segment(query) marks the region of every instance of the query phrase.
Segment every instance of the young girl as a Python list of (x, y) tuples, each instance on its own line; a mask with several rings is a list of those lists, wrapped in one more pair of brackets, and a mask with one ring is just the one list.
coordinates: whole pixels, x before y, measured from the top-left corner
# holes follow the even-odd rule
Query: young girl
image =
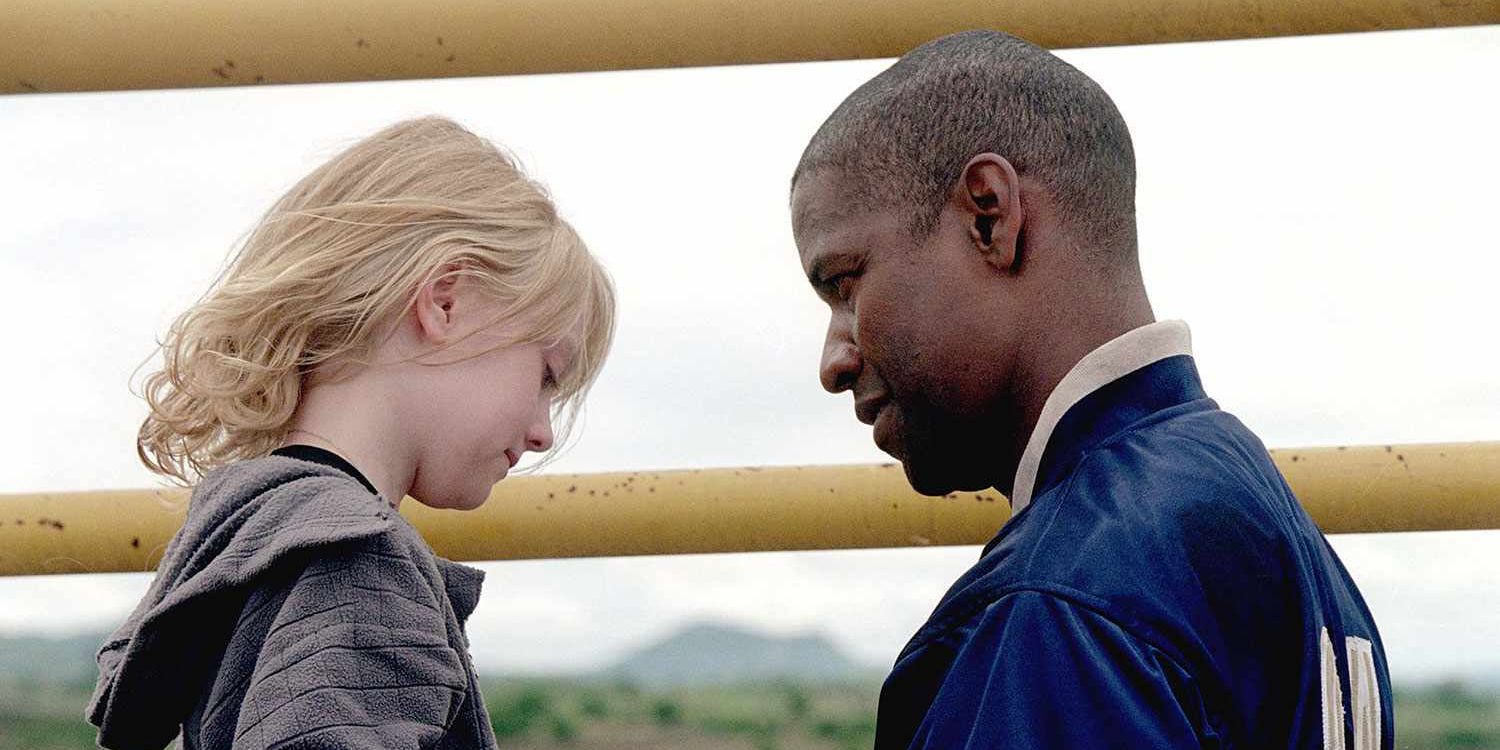
[(447, 119), (427, 118), (398, 123), (353, 146), (303, 179), (269, 210), (214, 288), (176, 321), (163, 344), (164, 368), (144, 381), (150, 414), (140, 429), (138, 453), (150, 469), (184, 483), (197, 480), (185, 523), (169, 545), (149, 592), (97, 655), (101, 674), (87, 713), (105, 748), (161, 748), (181, 733), (183, 748), (474, 748), (495, 746), (462, 627), (478, 600), (482, 572), (438, 558), (396, 510), (404, 496), (438, 508), (475, 509), (528, 451), (543, 453), (553, 445), (552, 417), (569, 418), (602, 365), (613, 330), (613, 291), (605, 273), (539, 186), (498, 149)]

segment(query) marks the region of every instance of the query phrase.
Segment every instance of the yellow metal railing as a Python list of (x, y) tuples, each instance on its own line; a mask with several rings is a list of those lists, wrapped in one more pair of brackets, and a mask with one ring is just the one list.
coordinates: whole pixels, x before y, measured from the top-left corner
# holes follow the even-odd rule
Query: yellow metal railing
[(322, 0), (310, 3), (299, 0), (8, 0), (0, 6), (0, 93), (83, 91), (432, 78), (890, 57), (943, 34), (970, 28), (1000, 28), (1051, 49), (1491, 24), (1500, 23), (1500, 0), (1042, 0), (814, 0)]
[[(440, 554), (458, 560), (482, 560), (984, 544), (1010, 515), (1007, 501), (993, 489), (931, 499), (910, 491), (899, 466), (883, 464), (662, 471), (516, 477), (497, 485), (487, 505), (475, 511), (436, 511), (407, 500), (402, 510)], [(1314, 519), (1329, 533), (1500, 528), (1500, 442), (1274, 450), (1277, 465)], [(187, 496), (181, 491), (122, 491), (0, 495), (0, 575), (135, 571), (153, 570), (164, 547), (181, 522)]]
[[(1500, 23), (1500, 0), (1093, 0), (1063, 4), (1052, 0), (958, 0), (928, 4), (912, 0), (619, 0), (331, 0), (310, 4), (292, 0), (159, 2), (143, 0), (10, 0), (0, 7), (0, 93), (51, 92), (400, 79), (892, 57), (941, 34), (974, 27), (1001, 28), (1052, 48), (1230, 39)], [(932, 499), (913, 494), (895, 465), (759, 468), (516, 477), (497, 486), (487, 506), (472, 512), (439, 512), (408, 501), (402, 509), (441, 555), (468, 560), (979, 544), (989, 539), (1008, 518), (1008, 504), (993, 490)], [(1314, 519), (1329, 533), (1500, 528), (1500, 442), (1282, 450), (1274, 452), (1278, 465)], [(0, 495), (0, 575), (152, 570), (183, 516), (187, 497), (182, 491), (128, 491)]]

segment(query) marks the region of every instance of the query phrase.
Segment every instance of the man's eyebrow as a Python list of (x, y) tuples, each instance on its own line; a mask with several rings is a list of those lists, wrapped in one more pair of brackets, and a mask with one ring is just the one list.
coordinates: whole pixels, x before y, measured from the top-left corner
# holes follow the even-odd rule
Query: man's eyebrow
[(819, 257), (811, 263), (806, 275), (809, 282), (814, 288), (821, 286), (824, 270), (827, 265), (827, 260), (823, 257)]
[(823, 285), (825, 280), (830, 273), (830, 268), (848, 264), (855, 251), (844, 250), (827, 253), (818, 256), (810, 263), (807, 275), (809, 281), (815, 288)]

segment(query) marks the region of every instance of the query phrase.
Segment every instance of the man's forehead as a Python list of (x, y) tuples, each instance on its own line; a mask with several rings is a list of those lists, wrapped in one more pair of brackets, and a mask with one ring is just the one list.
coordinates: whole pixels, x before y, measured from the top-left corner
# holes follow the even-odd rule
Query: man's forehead
[(801, 255), (805, 258), (816, 246), (824, 244), (829, 236), (838, 233), (848, 225), (860, 203), (850, 199), (850, 188), (841, 178), (840, 169), (823, 169), (804, 176), (793, 189), (791, 199), (793, 233)]
[(797, 182), (792, 195), (793, 234), (804, 270), (812, 272), (823, 258), (904, 245), (909, 238), (904, 229), (906, 225), (905, 213), (896, 205), (873, 204), (871, 199), (858, 183), (839, 179), (838, 169), (821, 170)]
[(815, 173), (803, 176), (795, 185), (791, 194), (792, 219), (794, 232), (799, 234), (825, 229), (838, 212), (841, 203), (835, 194), (837, 186), (820, 171)]

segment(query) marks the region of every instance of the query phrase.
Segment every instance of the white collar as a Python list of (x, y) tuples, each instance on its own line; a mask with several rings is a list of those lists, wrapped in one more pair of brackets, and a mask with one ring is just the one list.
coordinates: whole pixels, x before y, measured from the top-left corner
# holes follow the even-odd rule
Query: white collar
[(1089, 394), (1130, 373), (1166, 358), (1179, 355), (1191, 355), (1191, 336), (1187, 325), (1180, 320), (1155, 322), (1136, 328), (1109, 341), (1086, 355), (1067, 373), (1050, 394), (1019, 462), (1011, 495), (1012, 516), (1019, 513), (1030, 503), (1042, 458), (1053, 431), (1067, 411)]

